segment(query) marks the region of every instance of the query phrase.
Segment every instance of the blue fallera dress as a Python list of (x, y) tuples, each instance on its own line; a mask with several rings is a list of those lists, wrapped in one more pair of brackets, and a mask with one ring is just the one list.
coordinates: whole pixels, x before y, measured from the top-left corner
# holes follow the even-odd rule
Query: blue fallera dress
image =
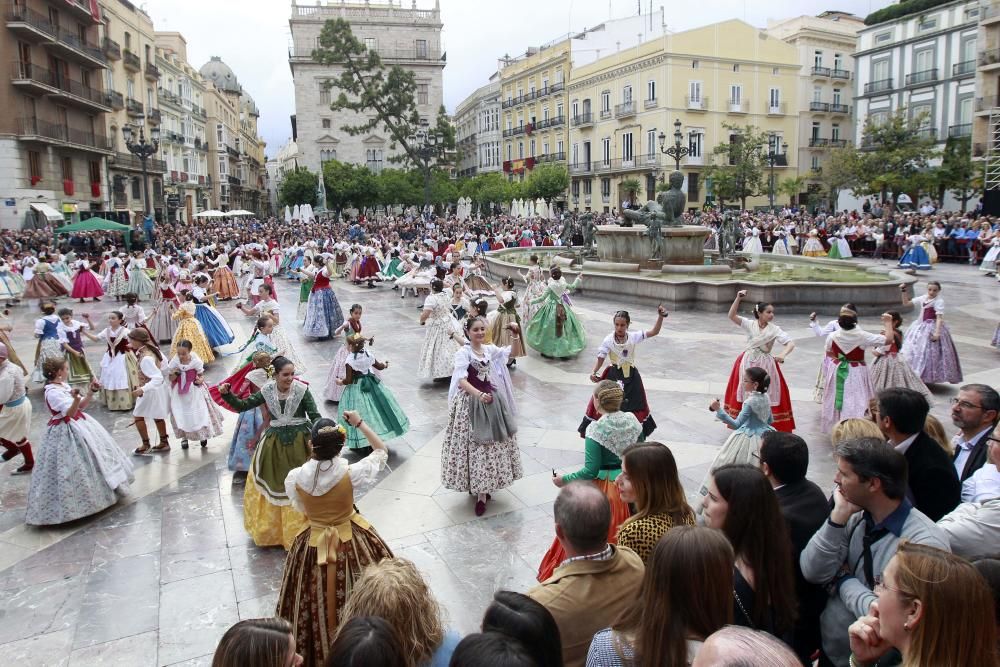
[(201, 325), (210, 346), (216, 348), (233, 343), (235, 336), (228, 323), (216, 309), (208, 304), (196, 303), (195, 317)]

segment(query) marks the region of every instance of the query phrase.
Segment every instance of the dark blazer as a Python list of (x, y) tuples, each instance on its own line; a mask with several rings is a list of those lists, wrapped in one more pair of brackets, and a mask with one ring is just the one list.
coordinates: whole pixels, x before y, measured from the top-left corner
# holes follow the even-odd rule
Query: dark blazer
[(799, 562), (801, 553), (815, 533), (829, 517), (830, 507), (826, 496), (816, 484), (804, 479), (775, 489), (775, 494), (789, 530), (794, 560), (797, 596), (799, 604), (799, 614), (791, 644), (803, 664), (811, 664), (810, 657), (821, 646), (820, 617), (827, 600), (827, 595), (823, 587), (805, 582)]
[[(985, 464), (987, 460), (988, 446), (987, 440), (992, 433), (992, 427), (974, 444), (964, 466), (963, 470), (960, 476), (960, 482), (964, 482), (968, 478)], [(957, 447), (952, 461), (957, 457), (959, 451)]]
[(921, 432), (906, 451), (905, 456), (908, 466), (908, 484), (911, 497), (915, 507), (933, 521), (937, 521), (957, 507), (961, 500), (961, 483), (958, 478), (951, 458), (939, 444), (924, 432)]

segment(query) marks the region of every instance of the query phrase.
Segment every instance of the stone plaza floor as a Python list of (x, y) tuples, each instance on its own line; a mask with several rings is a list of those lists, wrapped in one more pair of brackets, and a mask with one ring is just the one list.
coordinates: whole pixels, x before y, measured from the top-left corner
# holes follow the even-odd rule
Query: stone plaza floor
[[(56, 528), (30, 528), (23, 523), (30, 476), (10, 476), (17, 462), (0, 466), (0, 665), (207, 665), (223, 631), (239, 619), (273, 615), (285, 553), (281, 548), (256, 548), (242, 527), (243, 486), (235, 485), (225, 464), (234, 416), (226, 413), (227, 433), (210, 441), (208, 448), (182, 451), (174, 438), (170, 454), (135, 458), (136, 476), (131, 495), (101, 514)], [(471, 496), (446, 490), (440, 484), (440, 450), (447, 417), (447, 383), (423, 383), (415, 379), (416, 359), (424, 331), (418, 323), (420, 301), (383, 286), (371, 290), (338, 281), (333, 285), (345, 312), (354, 301), (365, 305), (364, 330), (375, 335), (374, 353), (393, 362), (384, 377), (409, 417), (412, 430), (404, 437), (390, 442), (389, 466), (370, 487), (358, 489), (359, 507), (395, 551), (419, 565), (446, 613), (448, 626), (462, 633), (473, 632), (496, 589), (526, 590), (534, 584), (537, 565), (553, 539), (551, 470), (570, 472), (583, 463), (583, 443), (576, 431), (592, 387), (588, 378), (599, 342), (612, 330), (610, 314), (619, 307), (631, 310), (634, 328), (648, 328), (655, 319), (655, 307), (637, 305), (625, 295), (613, 301), (584, 293), (574, 297), (575, 309), (588, 331), (589, 346), (576, 360), (545, 360), (532, 351), (512, 373), (518, 407), (524, 478), (494, 495), (483, 518), (474, 517)], [(712, 398), (721, 397), (733, 362), (742, 349), (744, 336), (723, 314), (671, 311), (660, 336), (641, 344), (636, 352), (657, 427), (652, 438), (671, 446), (691, 503), (698, 502), (697, 489), (728, 430), (706, 409)], [(1000, 315), (997, 281), (966, 265), (940, 265), (920, 275), (919, 295), (928, 278), (942, 281), (947, 321), (958, 347), (966, 381), (1000, 385), (1000, 352), (989, 344)], [(819, 430), (819, 406), (812, 401), (812, 389), (822, 357), (822, 340), (813, 336), (805, 314), (785, 314), (778, 302), (776, 320), (797, 344), (783, 368), (793, 399), (797, 431), (811, 445), (810, 477), (827, 491), (833, 485), (829, 438)], [(298, 285), (277, 280), (284, 324), (306, 366), (304, 376), (318, 393), (341, 341), (306, 342), (294, 317)], [(38, 315), (33, 305), (12, 307), (15, 347), (27, 364), (33, 357), (32, 323)], [(88, 412), (112, 431), (127, 452), (139, 444), (128, 413), (109, 413), (98, 405)], [(34, 407), (33, 443), (39, 448), (47, 419), (40, 385), (31, 384), (29, 394)], [(935, 386), (933, 411), (951, 432), (948, 400), (958, 392), (956, 386)], [(221, 306), (242, 343), (253, 325), (229, 303)], [(211, 364), (207, 378), (215, 383), (233, 371), (236, 355)], [(73, 306), (77, 314), (102, 315), (113, 309), (114, 300)], [(862, 311), (862, 326), (877, 331), (879, 313)], [(91, 343), (88, 356), (96, 369), (102, 350)], [(326, 402), (320, 411), (334, 417), (337, 406)], [(837, 315), (825, 311), (818, 316), (823, 324)], [(749, 316), (752, 290), (742, 314)], [(903, 313), (908, 325), (915, 313)]]

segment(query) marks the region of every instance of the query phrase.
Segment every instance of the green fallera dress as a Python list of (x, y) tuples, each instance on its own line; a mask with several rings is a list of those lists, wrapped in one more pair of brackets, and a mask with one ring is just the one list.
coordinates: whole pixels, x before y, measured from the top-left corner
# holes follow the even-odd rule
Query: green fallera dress
[[(346, 386), (340, 399), (338, 414), (338, 420), (345, 425), (344, 411), (357, 411), (373, 431), (382, 439), (387, 441), (405, 434), (409, 429), (408, 419), (393, 395), (377, 376), (371, 373), (372, 367), (382, 370), (386, 367), (377, 361), (366, 349), (359, 352), (349, 353), (345, 361), (345, 367), (350, 369), (345, 380)], [(370, 446), (366, 438), (360, 430), (347, 425), (347, 436), (346, 445), (351, 449), (362, 449)]]
[(407, 274), (403, 267), (403, 261), (398, 257), (393, 257), (381, 272), (384, 279), (397, 279)]
[(530, 347), (545, 356), (561, 358), (576, 356), (586, 347), (586, 333), (582, 324), (573, 313), (568, 293), (579, 286), (580, 277), (571, 284), (567, 284), (564, 278), (557, 280), (550, 279), (542, 296), (533, 300), (531, 304), (542, 304), (528, 324), (525, 333), (525, 339)]

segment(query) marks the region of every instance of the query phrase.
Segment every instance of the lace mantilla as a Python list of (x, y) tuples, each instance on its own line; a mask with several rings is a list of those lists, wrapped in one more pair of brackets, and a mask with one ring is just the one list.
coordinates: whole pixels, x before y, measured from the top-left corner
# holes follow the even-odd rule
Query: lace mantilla
[(586, 437), (593, 440), (620, 457), (626, 448), (636, 443), (642, 431), (642, 426), (632, 412), (624, 412), (620, 411), (602, 416), (599, 420), (591, 423), (586, 430)]

